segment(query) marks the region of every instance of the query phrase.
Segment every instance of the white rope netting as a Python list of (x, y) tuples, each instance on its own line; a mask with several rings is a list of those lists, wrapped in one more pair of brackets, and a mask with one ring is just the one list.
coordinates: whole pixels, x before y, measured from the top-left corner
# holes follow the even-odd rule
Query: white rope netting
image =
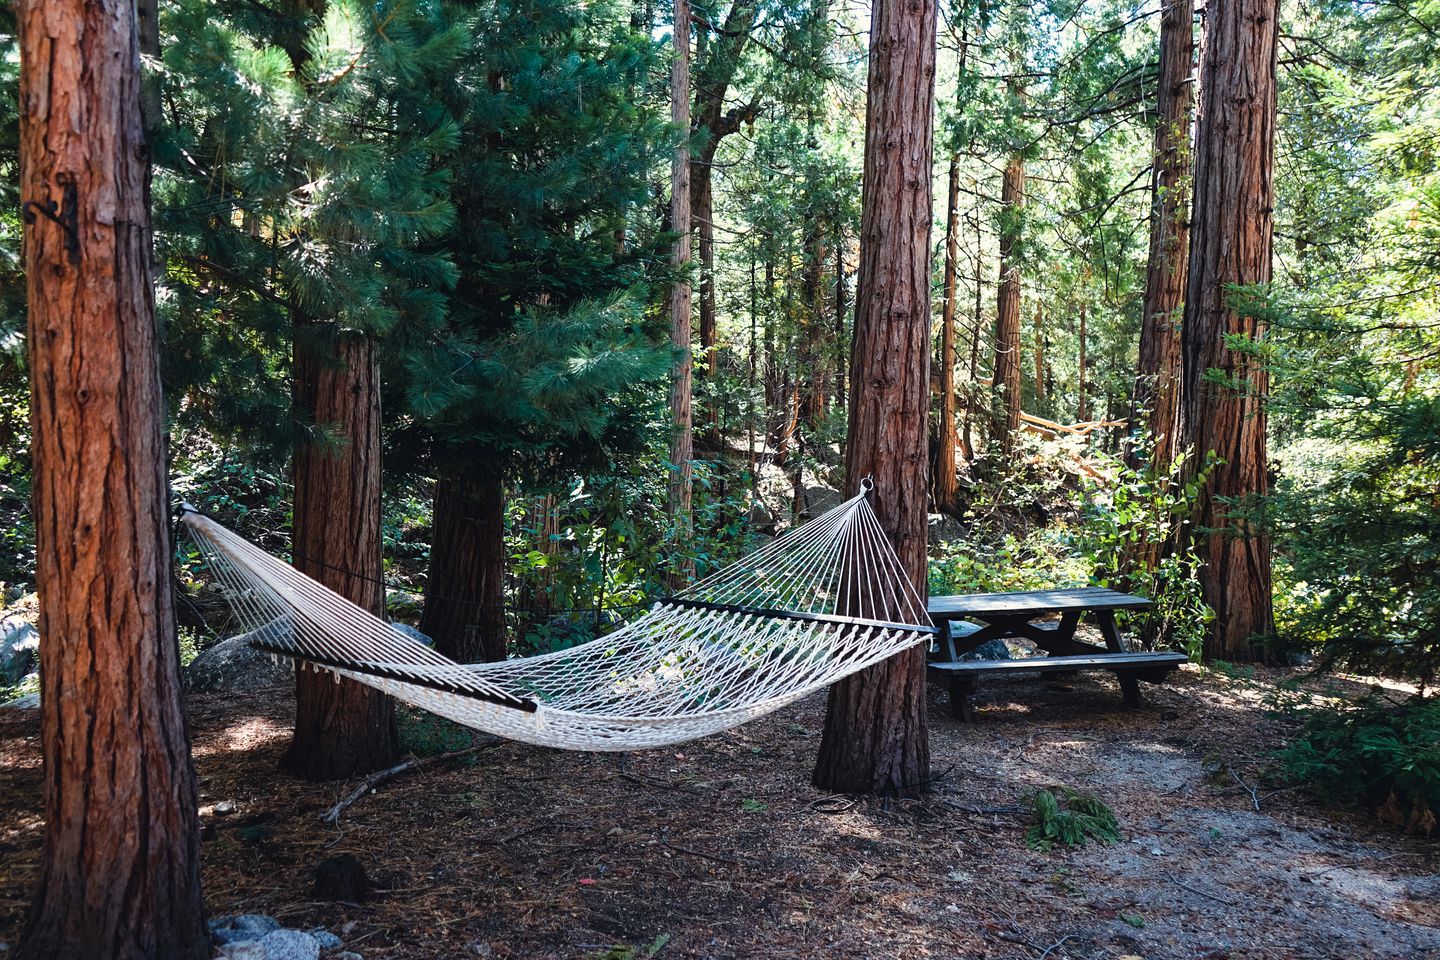
[(209, 559), (231, 605), (250, 629), (256, 647), (364, 683), (423, 709), (477, 729), (542, 746), (583, 750), (628, 750), (674, 744), (705, 736), (759, 717), (933, 637), (924, 601), (905, 573), (866, 498), (866, 491), (705, 579), (607, 636), (553, 653), (495, 663), (463, 665), (447, 659), (202, 514), (186, 509), (183, 520)]

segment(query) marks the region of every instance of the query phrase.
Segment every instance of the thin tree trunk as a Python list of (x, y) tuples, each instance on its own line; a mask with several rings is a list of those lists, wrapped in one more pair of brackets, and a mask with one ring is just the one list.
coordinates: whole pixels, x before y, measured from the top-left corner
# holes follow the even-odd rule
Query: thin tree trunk
[[(929, 404), (931, 176), (936, 45), (936, 7), (933, 0), (877, 0), (872, 9), (862, 213), (862, 237), (851, 370), (853, 375), (846, 449), (846, 486), (854, 493), (863, 477), (873, 476), (875, 512), (918, 591), (925, 596), (927, 555), (927, 434)], [(928, 788), (929, 762), (925, 691), (925, 650), (919, 646), (832, 685), (814, 782), (823, 789), (916, 796)]]
[(833, 348), (835, 352), (835, 405), (837, 409), (845, 407), (847, 403), (847, 378), (846, 365), (848, 358), (848, 341), (845, 335), (845, 320), (848, 307), (846, 302), (847, 294), (843, 231), (838, 228), (835, 243), (835, 260), (836, 282)]
[[(334, 436), (303, 443), (294, 456), (293, 561), (296, 568), (378, 617), (384, 614), (381, 520), (381, 429), (380, 384), (374, 344), (368, 337), (352, 332), (335, 332), (317, 324), (300, 324), (294, 329), (294, 409)], [(391, 700), (372, 688), (322, 671), (299, 669), (296, 675), (296, 714), (294, 736), (281, 765), (287, 772), (311, 780), (344, 778), (390, 766), (398, 760), (399, 748)]]
[(720, 412), (714, 389), (718, 345), (713, 208), (713, 164), (721, 141), (753, 115), (753, 105), (743, 105), (726, 112), (725, 102), (750, 40), (759, 8), (757, 0), (734, 0), (717, 31), (705, 22), (699, 23), (692, 116), (696, 119), (699, 150), (690, 158), (692, 219), (697, 228), (700, 266), (699, 331), (701, 362), (697, 369), (698, 378), (711, 384), (711, 401), (704, 413), (706, 440), (712, 448), (718, 449), (721, 442)]
[[(1223, 461), (1213, 473), (1197, 519), (1200, 552), (1206, 564), (1200, 575), (1205, 601), (1217, 612), (1205, 645), (1206, 656), (1250, 660), (1262, 654), (1254, 639), (1272, 633), (1271, 544), (1265, 532), (1234, 516), (1222, 498), (1248, 498), (1268, 492), (1265, 401), (1269, 376), (1262, 363), (1226, 345), (1226, 336), (1264, 337), (1264, 322), (1236, 310), (1234, 287), (1269, 283), (1272, 276), (1274, 186), (1273, 182), (1278, 4), (1273, 0), (1220, 0), (1207, 9), (1201, 110), (1195, 155), (1194, 210), (1182, 346), (1185, 441), (1200, 455), (1212, 450)], [(1227, 385), (1206, 382), (1207, 371), (1222, 373)]]
[(1044, 414), (1047, 400), (1044, 317), (1043, 303), (1037, 294), (1034, 328), (1034, 391), (1037, 408), (1036, 413)]
[[(691, 508), (693, 444), (692, 422), (691, 287), (687, 274), (691, 258), (691, 174), (688, 137), (677, 144), (672, 161), (671, 186), (671, 228), (676, 234), (671, 263), (681, 275), (672, 287), (670, 299), (671, 333), (676, 357), (671, 386), (672, 434), (670, 454), (669, 512), (676, 531), (676, 546), (688, 557), (692, 525)], [(689, 72), (691, 19), (688, 0), (674, 0), (673, 57), (671, 77), (672, 123), (683, 135), (690, 130)], [(669, 577), (672, 590), (678, 590), (693, 577), (693, 561), (687, 559), (674, 566)]]
[(975, 208), (973, 216), (975, 231), (975, 255), (974, 320), (971, 333), (967, 402), (962, 420), (961, 442), (967, 458), (973, 461), (975, 456), (973, 430), (977, 401), (981, 346), (981, 332), (983, 328), (983, 246), (982, 223), (980, 212), (980, 185), (977, 177), (975, 184)]
[(503, 661), (507, 654), (504, 608), (504, 580), (505, 566), (504, 517), (505, 503), (502, 479), (497, 471), (479, 471), (473, 477), (445, 474), (437, 480), (433, 503), (433, 528), (429, 572), (420, 630), (435, 641), (437, 651), (462, 663)]
[(1088, 340), (1087, 318), (1088, 314), (1086, 301), (1082, 299), (1079, 305), (1078, 354), (1078, 390), (1077, 421), (1084, 422), (1089, 421), (1088, 368), (1087, 344)]
[(995, 330), (994, 387), (1000, 391), (1000, 408), (991, 432), (1003, 455), (1011, 452), (1015, 433), (1019, 430), (1021, 405), (1020, 332), (1021, 274), (1015, 255), (1019, 221), (1024, 204), (1025, 174), (1023, 157), (1018, 153), (1012, 153), (1004, 170), (1002, 186), (1002, 219), (1000, 235), (1000, 279)]
[[(1131, 406), (1131, 430), (1144, 423), (1152, 441), (1151, 462), (1160, 470), (1168, 468), (1178, 451), (1181, 386), (1180, 322), (1183, 314), (1189, 253), (1191, 149), (1192, 72), (1194, 52), (1193, 0), (1166, 0), (1162, 11), (1156, 131), (1154, 135), (1150, 239), (1137, 375)], [(1154, 554), (1146, 563), (1153, 563), (1159, 556)]]
[(812, 219), (808, 233), (808, 247), (809, 251), (804, 280), (804, 324), (801, 333), (799, 374), (803, 379), (802, 401), (803, 405), (802, 422), (807, 429), (813, 432), (820, 426), (826, 414), (828, 395), (828, 379), (825, 372), (829, 361), (829, 355), (824, 290), (824, 267), (828, 257), (824, 242), (825, 232), (822, 220)]
[(959, 154), (952, 152), (947, 171), (947, 205), (946, 240), (943, 275), (942, 338), (940, 362), (940, 393), (938, 446), (932, 487), (936, 508), (942, 511), (954, 511), (958, 502), (957, 427), (957, 403), (955, 378), (957, 321), (957, 283), (959, 248)]
[[(17, 958), (146, 957), (194, 960), (210, 955), (199, 878), (197, 795), (181, 698), (167, 521), (163, 401), (158, 368), (148, 211), (149, 163), (142, 114), (135, 6), (113, 0), (22, 0), (16, 11), (21, 43), (20, 150), (28, 314), (36, 565), (40, 602), (44, 839), (35, 891), (16, 953)], [(51, 201), (58, 223), (43, 213)]]
[(699, 329), (700, 349), (696, 377), (710, 387), (709, 401), (703, 412), (705, 442), (710, 450), (719, 450), (721, 446), (720, 407), (718, 392), (718, 314), (716, 300), (713, 207), (713, 192), (710, 162), (713, 158), (713, 151), (707, 151), (710, 155), (699, 169), (692, 161), (693, 220), (698, 236), (699, 258)]

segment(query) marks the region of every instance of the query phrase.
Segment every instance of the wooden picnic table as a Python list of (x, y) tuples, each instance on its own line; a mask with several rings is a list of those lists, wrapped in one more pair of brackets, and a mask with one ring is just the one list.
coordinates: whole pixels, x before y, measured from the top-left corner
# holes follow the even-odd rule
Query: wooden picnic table
[[(1081, 588), (930, 597), (929, 614), (943, 630), (930, 662), (932, 673), (947, 680), (956, 717), (973, 720), (971, 701), (979, 675), (1028, 671), (1072, 673), (1084, 669), (1106, 669), (1117, 674), (1127, 707), (1140, 705), (1138, 681), (1159, 682), (1187, 658), (1177, 653), (1132, 653), (1126, 650), (1115, 620), (1115, 611), (1147, 609), (1154, 604), (1145, 598), (1103, 588)], [(1027, 639), (1049, 656), (997, 661), (965, 661), (960, 658), (990, 641), (1010, 638)], [(1074, 638), (1082, 616), (1093, 620), (1105, 640), (1104, 648)]]

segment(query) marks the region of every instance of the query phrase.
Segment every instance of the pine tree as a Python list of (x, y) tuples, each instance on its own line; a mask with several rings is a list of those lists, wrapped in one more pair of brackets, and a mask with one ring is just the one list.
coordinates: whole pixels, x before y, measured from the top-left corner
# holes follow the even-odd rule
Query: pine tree
[[(167, 371), (183, 398), (179, 420), (234, 439), (261, 438), (278, 453), (294, 452), (296, 500), (294, 562), (373, 612), (383, 614), (383, 592), (375, 592), (379, 569), (379, 408), (348, 398), (379, 398), (375, 339), (437, 328), (444, 313), (440, 290), (455, 280), (444, 255), (419, 250), (453, 223), (446, 172), (434, 159), (454, 146), (456, 132), (434, 91), (466, 44), (466, 31), (445, 20), (439, 7), (400, 0), (376, 10), (347, 0), (287, 8), (286, 17), (238, 7), (219, 17), (210, 6), (182, 4), (166, 12), (179, 41), (164, 48), (174, 83), (162, 93), (168, 118), (159, 155), (167, 170), (158, 193), (165, 231), (161, 247), (173, 296)], [(302, 673), (297, 680), (297, 727), (285, 768), (308, 777), (342, 777), (391, 762), (398, 748), (389, 702), (370, 688)]]
[[(487, 0), (464, 7), (476, 25), (476, 43), (444, 90), (445, 104), (461, 132), (453, 159), (455, 226), (439, 243), (454, 258), (457, 280), (445, 300), (445, 320), (435, 330), (391, 344), (384, 362), (413, 421), (392, 439), (405, 453), (405, 470), (437, 477), (435, 517), (423, 628), (446, 654), (462, 660), (500, 659), (505, 656), (504, 586), (507, 560), (503, 537), (506, 488), (539, 480), (551, 488), (639, 443), (630, 412), (654, 408), (633, 389), (659, 375), (666, 357), (642, 313), (650, 280), (662, 271), (660, 235), (626, 219), (645, 202), (648, 173), (672, 140), (650, 102), (633, 97), (659, 53), (650, 37), (631, 32), (605, 3), (580, 6), (558, 0), (525, 4), (525, 16), (516, 15), (512, 0)], [(628, 238), (622, 250), (614, 239), (621, 230)]]
[(1271, 0), (1221, 0), (1208, 8), (1195, 162), (1194, 216), (1182, 342), (1184, 359), (1182, 395), (1187, 444), (1200, 455), (1213, 451), (1223, 462), (1215, 467), (1198, 519), (1204, 598), (1217, 615), (1205, 646), (1207, 656), (1251, 660), (1263, 652), (1256, 641), (1273, 633), (1271, 539), (1250, 517), (1233, 513), (1233, 504), (1269, 492), (1265, 399), (1270, 379), (1261, 357), (1238, 348), (1237, 341), (1264, 337), (1263, 311), (1237, 297), (1236, 288), (1268, 284), (1272, 277), (1278, 4)]

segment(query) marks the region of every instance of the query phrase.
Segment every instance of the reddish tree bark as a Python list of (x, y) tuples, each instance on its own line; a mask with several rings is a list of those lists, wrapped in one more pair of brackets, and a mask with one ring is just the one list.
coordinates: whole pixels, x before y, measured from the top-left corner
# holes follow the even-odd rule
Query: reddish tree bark
[[(931, 178), (937, 9), (933, 0), (876, 0), (872, 10), (862, 213), (862, 234), (851, 367), (852, 376), (846, 456), (847, 487), (853, 493), (866, 475), (875, 478), (874, 508), (915, 586), (925, 596), (927, 556), (927, 432), (929, 407)], [(926, 789), (929, 777), (924, 648), (917, 647), (831, 686), (814, 783), (823, 789), (916, 796)]]
[(828, 370), (830, 361), (829, 330), (825, 308), (824, 274), (828, 253), (825, 246), (825, 226), (819, 218), (811, 218), (807, 238), (808, 255), (803, 283), (804, 310), (799, 347), (800, 361), (797, 373), (801, 380), (802, 408), (801, 422), (812, 432), (822, 424), (827, 411), (829, 396), (829, 379)]
[[(671, 176), (671, 229), (676, 235), (671, 262), (682, 275), (671, 288), (670, 301), (672, 343), (676, 356), (670, 391), (672, 434), (670, 454), (669, 511), (677, 532), (677, 546), (687, 551), (690, 545), (693, 456), (691, 320), (691, 285), (686, 274), (691, 260), (691, 175), (688, 140), (681, 139), (674, 151)], [(691, 21), (688, 0), (674, 0), (673, 55), (671, 78), (672, 123), (680, 131), (690, 130), (689, 74)], [(669, 577), (671, 590), (679, 590), (693, 577), (693, 562), (686, 560), (673, 568)]]
[(420, 630), (434, 640), (438, 651), (462, 663), (505, 660), (507, 654), (504, 591), (505, 558), (504, 525), (505, 503), (502, 480), (497, 473), (481, 471), (471, 478), (445, 474), (437, 482), (433, 503), (433, 528), (430, 564)]
[(1189, 250), (1192, 84), (1194, 49), (1193, 0), (1167, 0), (1162, 10), (1157, 108), (1158, 118), (1154, 137), (1150, 237), (1137, 375), (1132, 401), (1131, 427), (1144, 422), (1153, 443), (1152, 462), (1162, 470), (1172, 463), (1178, 450), (1181, 376), (1180, 324), (1185, 297)]
[(832, 343), (835, 370), (834, 385), (835, 389), (834, 400), (837, 409), (847, 405), (847, 380), (846, 365), (848, 358), (847, 341), (845, 337), (845, 320), (848, 309), (846, 301), (847, 295), (843, 232), (838, 229), (835, 240), (835, 263), (836, 283), (834, 309), (834, 331)]
[(181, 697), (167, 525), (164, 414), (158, 368), (148, 211), (149, 165), (143, 123), (135, 5), (114, 0), (23, 0), (16, 8), (21, 48), (20, 149), (28, 311), (36, 567), (40, 611), (45, 831), (37, 886), (16, 953), (19, 958), (201, 958), (210, 955), (199, 876), (197, 794)]
[(932, 487), (937, 510), (952, 511), (958, 507), (957, 422), (957, 403), (955, 377), (956, 353), (957, 282), (959, 247), (959, 153), (953, 152), (950, 159), (947, 174), (947, 205), (946, 238), (943, 278), (942, 336), (940, 364), (938, 444)]
[(1018, 152), (1011, 154), (1004, 171), (1002, 185), (1002, 219), (999, 244), (1000, 274), (995, 331), (994, 385), (1000, 392), (1000, 407), (992, 428), (992, 436), (1003, 454), (1012, 450), (1014, 434), (1019, 430), (1021, 406), (1021, 372), (1020, 333), (1021, 272), (1015, 256), (1019, 219), (1024, 205), (1025, 173), (1023, 157)]
[[(1182, 346), (1185, 440), (1200, 455), (1212, 450), (1224, 462), (1215, 469), (1197, 519), (1200, 552), (1206, 563), (1200, 577), (1206, 602), (1217, 612), (1204, 648), (1207, 656), (1251, 660), (1262, 654), (1254, 639), (1272, 633), (1271, 550), (1268, 536), (1235, 516), (1221, 498), (1248, 498), (1268, 491), (1265, 400), (1269, 376), (1260, 362), (1226, 345), (1226, 336), (1264, 337), (1264, 322), (1237, 309), (1233, 287), (1268, 283), (1272, 276), (1274, 186), (1273, 181), (1278, 6), (1275, 0), (1218, 0), (1207, 9), (1201, 109), (1195, 154), (1194, 210)], [(1208, 371), (1221, 373), (1227, 384), (1205, 382)]]
[[(373, 341), (352, 331), (336, 334), (320, 324), (301, 324), (296, 327), (294, 354), (294, 408), (329, 435), (301, 444), (294, 457), (293, 561), (297, 569), (375, 615), (384, 615), (385, 595), (382, 577), (380, 384)], [(289, 773), (308, 779), (337, 779), (393, 765), (400, 753), (391, 700), (372, 688), (321, 671), (301, 669), (296, 672), (296, 714), (294, 736), (280, 766)]]

